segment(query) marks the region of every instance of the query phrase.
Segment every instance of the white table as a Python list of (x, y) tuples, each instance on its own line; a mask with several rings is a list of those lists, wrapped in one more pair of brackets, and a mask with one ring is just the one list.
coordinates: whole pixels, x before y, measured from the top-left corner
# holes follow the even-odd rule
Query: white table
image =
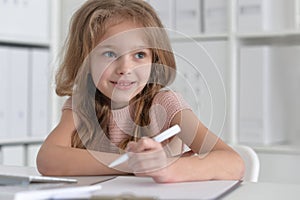
[[(296, 184), (266, 183), (260, 182), (256, 183), (246, 182), (242, 182), (239, 186), (225, 195), (222, 199), (229, 200), (245, 200), (249, 199), (262, 200), (277, 200), (288, 199), (286, 200), (295, 199), (300, 199), (300, 185)], [(191, 183), (170, 184), (167, 186), (151, 182), (151, 179), (145, 179), (149, 184), (145, 186), (138, 184), (142, 179), (138, 177), (131, 177), (137, 187), (132, 191), (127, 191), (138, 196), (152, 196), (150, 195), (159, 196), (164, 193), (165, 197), (169, 193), (176, 196), (180, 197), (184, 196), (188, 199), (197, 199), (197, 194), (201, 191), (195, 191), (192, 195), (191, 188), (197, 186), (197, 182)], [(0, 172), (3, 173), (5, 172), (10, 173), (32, 175), (37, 175), (38, 173), (36, 169), (31, 167), (19, 167), (1, 166), (0, 164)], [(119, 182), (115, 188), (108, 183), (116, 180), (116, 178), (100, 184), (103, 185), (103, 190), (108, 194), (117, 195), (120, 188), (124, 187), (128, 187), (128, 183)], [(82, 177), (83, 183), (88, 184), (102, 179), (102, 176), (95, 176), (91, 177)], [(186, 190), (182, 189), (177, 189), (175, 188), (185, 187), (185, 186), (190, 188)], [(110, 185), (109, 189), (104, 190), (106, 185)], [(149, 187), (148, 193), (143, 187)], [(157, 193), (153, 194), (153, 187)], [(98, 194), (104, 194), (100, 190)], [(178, 194), (180, 191), (180, 194), (176, 195), (176, 191)]]
[(300, 185), (296, 184), (270, 183), (272, 182), (260, 182), (256, 183), (244, 182), (235, 190), (230, 193), (224, 197), (224, 200), (287, 200), (300, 199)]

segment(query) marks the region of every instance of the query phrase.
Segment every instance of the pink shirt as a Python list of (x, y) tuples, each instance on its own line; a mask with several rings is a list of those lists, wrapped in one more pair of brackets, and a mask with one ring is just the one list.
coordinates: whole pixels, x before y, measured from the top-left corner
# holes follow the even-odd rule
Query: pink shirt
[[(180, 94), (170, 91), (161, 91), (154, 97), (152, 105), (150, 111), (150, 117), (151, 121), (149, 127), (152, 134), (150, 137), (156, 135), (170, 127), (170, 124), (174, 116), (179, 112), (185, 109), (191, 109), (190, 107), (182, 97)], [(103, 134), (97, 138), (93, 139), (95, 141), (87, 148), (90, 149), (108, 152), (119, 152), (118, 146), (123, 139), (129, 138), (133, 131), (134, 127), (134, 123), (131, 118), (129, 111), (129, 106), (116, 110), (112, 110), (112, 116), (110, 120), (109, 127), (109, 139)], [(62, 110), (68, 109), (72, 109), (72, 96), (64, 103)]]

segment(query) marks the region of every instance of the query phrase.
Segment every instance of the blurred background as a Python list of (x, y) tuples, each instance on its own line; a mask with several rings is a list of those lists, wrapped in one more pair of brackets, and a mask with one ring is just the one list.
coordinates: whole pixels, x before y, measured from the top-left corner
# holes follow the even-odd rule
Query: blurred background
[[(300, 174), (296, 172), (300, 166), (300, 86), (300, 0), (147, 0), (157, 11), (165, 26), (170, 29), (170, 37), (178, 66), (178, 78), (170, 88), (182, 93), (204, 123), (229, 144), (245, 144), (251, 146), (259, 155), (261, 166), (259, 181), (269, 181), (291, 183), (300, 183)], [(68, 30), (70, 17), (85, 0), (0, 0), (0, 89), (1, 93), (0, 104), (0, 165), (35, 166), (35, 158), (40, 145), (59, 120), (64, 99), (56, 96), (53, 78), (62, 46)]]

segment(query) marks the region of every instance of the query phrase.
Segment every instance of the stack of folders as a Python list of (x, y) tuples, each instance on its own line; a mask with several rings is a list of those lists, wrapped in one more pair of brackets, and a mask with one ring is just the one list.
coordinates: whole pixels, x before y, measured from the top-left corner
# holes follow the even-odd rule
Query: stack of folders
[(0, 90), (2, 94), (0, 100), (0, 139), (19, 138), (45, 136), (49, 131), (49, 118), (49, 88), (50, 90), (49, 82), (50, 78), (49, 77), (49, 50), (42, 48), (19, 47), (15, 46), (0, 46)]
[(0, 2), (0, 37), (2, 41), (8, 41), (0, 45), (0, 89), (1, 93), (0, 104), (0, 139), (8, 139), (34, 137), (46, 136), (49, 131), (49, 97), (50, 82), (49, 49), (46, 45), (49, 43), (50, 31), (50, 11), (49, 6), (52, 1), (46, 0), (30, 0), (22, 1), (6, 0)]

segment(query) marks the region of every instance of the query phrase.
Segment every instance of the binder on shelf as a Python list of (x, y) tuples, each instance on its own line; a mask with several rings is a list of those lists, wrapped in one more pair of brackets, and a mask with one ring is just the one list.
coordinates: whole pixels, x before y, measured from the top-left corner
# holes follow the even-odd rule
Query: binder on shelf
[(49, 123), (49, 110), (50, 104), (49, 91), (50, 87), (49, 84), (50, 80), (49, 73), (49, 49), (39, 49), (35, 48), (30, 51), (31, 63), (31, 70), (32, 74), (31, 81), (31, 94), (30, 103), (31, 107), (30, 118), (31, 124), (29, 133), (29, 136), (47, 136), (49, 129), (48, 127)]
[[(272, 74), (273, 92), (274, 98), (270, 106), (272, 108), (277, 108), (269, 110), (273, 119), (278, 121), (283, 119), (282, 124), (284, 133), (289, 139), (290, 143), (298, 145), (300, 140), (299, 134), (300, 126), (299, 122), (300, 114), (300, 95), (299, 91), (300, 85), (300, 69), (299, 71), (300, 62), (299, 58), (300, 52), (300, 46), (275, 46), (272, 51), (273, 61), (273, 70), (276, 72)], [(275, 132), (276, 135), (281, 133)]]
[(153, 0), (148, 0), (149, 4), (155, 9), (159, 16), (163, 24), (166, 28), (175, 29), (175, 12), (174, 14), (175, 1), (173, 0), (165, 0), (161, 1)]
[(1, 165), (14, 166), (24, 166), (25, 160), (24, 154), (24, 150), (23, 146), (3, 146), (1, 150), (2, 150), (2, 161)]
[(195, 35), (200, 34), (201, 30), (201, 4), (199, 0), (191, 0), (187, 3), (186, 1), (180, 0), (176, 0), (176, 11), (175, 13), (176, 17), (175, 24), (176, 30), (185, 34)]
[(28, 41), (48, 42), (50, 33), (50, 8), (49, 10), (50, 0), (24, 0), (20, 1), (12, 0), (2, 0), (0, 3), (0, 37), (14, 39), (23, 41), (30, 40)]
[(273, 63), (273, 48), (264, 46), (260, 47), (251, 46), (253, 47), (242, 47), (240, 54), (241, 58), (240, 69), (240, 117), (239, 140), (241, 143), (254, 144), (261, 144), (265, 145), (285, 142), (286, 138), (286, 125), (285, 118), (286, 120), (284, 105), (285, 105), (283, 91), (279, 85), (283, 82), (276, 78), (278, 75), (276, 69), (276, 64)]
[(18, 138), (27, 136), (28, 129), (28, 125), (29, 117), (28, 119), (29, 107), (28, 97), (29, 93), (29, 49), (21, 47), (10, 47), (9, 52), (10, 72), (9, 76), (10, 92), (9, 101), (10, 103), (9, 108), (11, 113), (9, 120), (9, 128), (10, 126), (9, 137), (12, 138)]
[[(178, 69), (177, 70), (177, 75), (175, 80), (170, 87), (181, 93), (193, 109), (194, 112), (205, 125), (216, 134), (220, 134), (223, 123), (225, 111), (225, 99), (224, 90), (221, 79), (225, 80), (225, 74), (226, 66), (223, 65), (226, 63), (226, 55), (227, 43), (222, 41), (216, 42), (202, 42), (201, 45), (189, 42), (184, 42), (174, 43), (173, 48)], [(220, 77), (217, 70), (220, 70)]]
[(295, 28), (295, 24), (294, 1), (292, 0), (288, 1), (284, 0), (239, 0), (238, 13), (238, 30), (241, 32), (248, 32), (271, 31), (277, 31)]
[(8, 99), (9, 93), (9, 81), (8, 77), (9, 71), (9, 62), (8, 57), (9, 52), (7, 47), (3, 46), (0, 46), (0, 90), (1, 94), (0, 103), (0, 139), (2, 139), (7, 138), (9, 129), (8, 122), (9, 124), (9, 113), (10, 115), (9, 106), (9, 97)]
[(220, 0), (203, 0), (204, 4), (203, 6), (204, 8), (204, 32), (207, 33), (211, 33), (215, 34), (218, 33), (226, 33), (228, 30), (228, 13), (227, 15), (228, 9), (228, 1)]
[(296, 0), (296, 6), (295, 4), (296, 12), (296, 28), (299, 29), (300, 29), (300, 0)]
[(187, 52), (193, 48), (193, 46), (187, 43), (183, 42), (181, 43), (177, 43), (173, 45), (173, 49), (175, 54), (175, 58), (177, 67), (177, 73), (176, 78), (170, 87), (174, 91), (178, 92), (185, 97), (186, 100), (193, 109), (193, 110), (197, 115), (203, 107), (203, 98), (199, 102), (200, 96), (203, 97), (204, 95), (205, 84), (204, 86), (203, 81), (201, 76), (197, 70), (197, 65), (200, 63), (189, 63), (193, 61), (182, 52)]

